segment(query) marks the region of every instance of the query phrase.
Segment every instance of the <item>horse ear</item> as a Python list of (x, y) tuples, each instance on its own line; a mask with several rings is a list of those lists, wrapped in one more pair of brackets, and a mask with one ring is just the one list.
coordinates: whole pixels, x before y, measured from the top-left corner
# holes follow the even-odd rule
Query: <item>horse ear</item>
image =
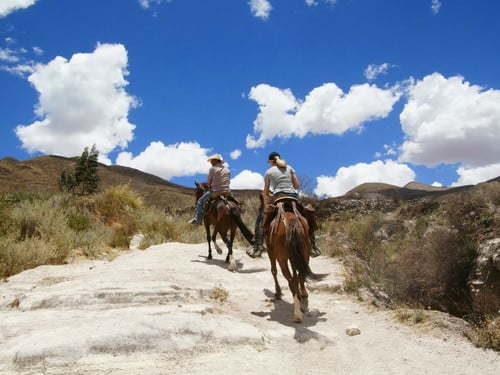
[(194, 181), (196, 187), (197, 186), (200, 184), (198, 182)]

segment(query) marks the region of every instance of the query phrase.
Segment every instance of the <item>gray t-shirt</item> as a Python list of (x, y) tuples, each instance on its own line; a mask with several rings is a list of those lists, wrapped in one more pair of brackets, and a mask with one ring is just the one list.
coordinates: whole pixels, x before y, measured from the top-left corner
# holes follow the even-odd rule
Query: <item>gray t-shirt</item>
[(265, 179), (269, 178), (270, 184), (270, 189), (275, 193), (279, 192), (290, 193), (296, 193), (292, 180), (292, 176), (295, 172), (293, 168), (289, 165), (285, 166), (287, 167), (280, 168), (277, 166), (273, 166), (266, 171), (265, 175)]

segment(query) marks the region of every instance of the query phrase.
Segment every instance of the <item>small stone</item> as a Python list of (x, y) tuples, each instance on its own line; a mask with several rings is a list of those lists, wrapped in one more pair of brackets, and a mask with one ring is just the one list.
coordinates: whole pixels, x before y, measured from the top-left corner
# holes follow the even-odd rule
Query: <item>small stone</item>
[(349, 337), (350, 336), (360, 335), (361, 333), (360, 329), (354, 326), (353, 326), (346, 329), (346, 333)]

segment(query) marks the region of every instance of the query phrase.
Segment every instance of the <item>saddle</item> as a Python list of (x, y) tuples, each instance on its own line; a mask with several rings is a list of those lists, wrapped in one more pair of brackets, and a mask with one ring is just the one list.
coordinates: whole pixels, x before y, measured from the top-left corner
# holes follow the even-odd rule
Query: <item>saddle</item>
[(204, 207), (204, 211), (205, 213), (209, 212), (213, 208), (215, 203), (220, 200), (221, 201), (227, 206), (231, 206), (231, 202), (237, 205), (237, 206), (241, 204), (232, 196), (231, 192), (212, 192), (211, 196), (209, 200), (205, 205)]
[(283, 216), (284, 212), (293, 212), (298, 216), (304, 217), (308, 223), (311, 231), (317, 230), (318, 226), (314, 208), (309, 204), (305, 207), (297, 198), (284, 194), (280, 194), (272, 198), (274, 203), (267, 204), (263, 209), (263, 215), (261, 223), (262, 230), (266, 231), (269, 227), (274, 218)]

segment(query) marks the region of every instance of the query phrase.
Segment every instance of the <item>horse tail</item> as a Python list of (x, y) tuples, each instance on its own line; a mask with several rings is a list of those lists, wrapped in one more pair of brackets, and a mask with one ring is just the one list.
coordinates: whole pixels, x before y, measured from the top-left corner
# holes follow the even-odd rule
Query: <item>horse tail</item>
[(241, 232), (247, 241), (252, 245), (254, 244), (254, 236), (252, 233), (242, 220), (240, 212), (237, 207), (231, 207), (230, 212), (233, 217), (235, 220)]
[(299, 275), (308, 279), (315, 280), (321, 280), (328, 274), (315, 274), (311, 269), (306, 259), (305, 254), (306, 243), (305, 241), (307, 234), (305, 232), (301, 222), (296, 216), (292, 218), (288, 218), (286, 226), (286, 247), (289, 253), (289, 258), (293, 267), (297, 270)]

